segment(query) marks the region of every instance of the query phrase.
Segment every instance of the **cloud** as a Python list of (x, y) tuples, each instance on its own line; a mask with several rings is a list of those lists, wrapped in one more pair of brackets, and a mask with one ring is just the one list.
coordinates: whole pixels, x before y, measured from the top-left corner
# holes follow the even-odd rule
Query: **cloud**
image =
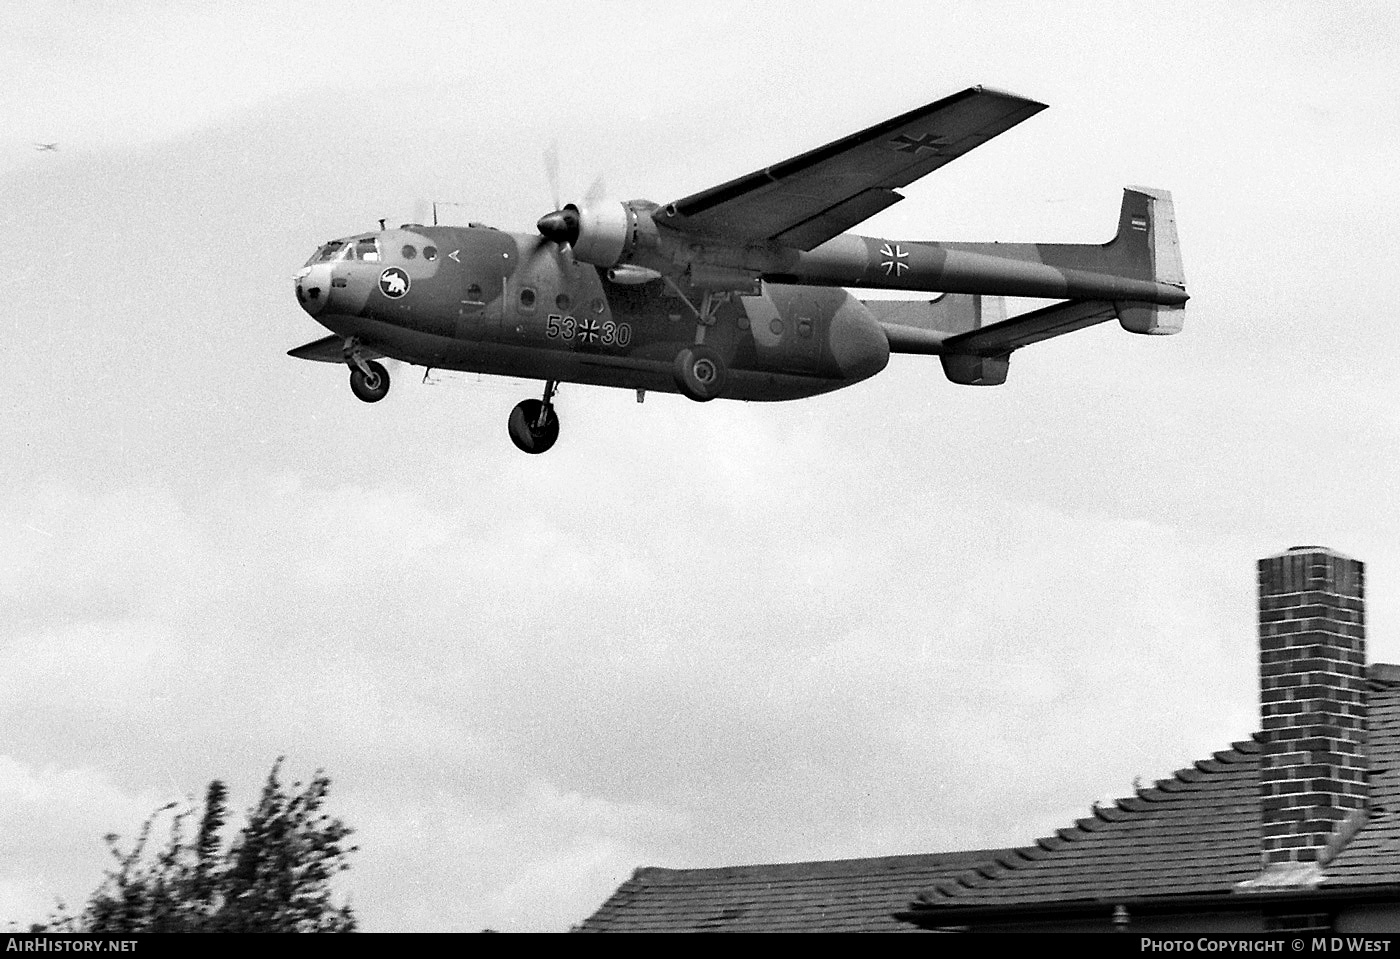
[(121, 788), (99, 769), (31, 765), (0, 754), (0, 821), (6, 822), (6, 837), (0, 848), (0, 925), (16, 924), (21, 927), (48, 918), (60, 898), (69, 909), (80, 909), (85, 897), (97, 887), (110, 858), (100, 838), (115, 828), (114, 823), (132, 823), (132, 830), (159, 805), (158, 793), (150, 788), (132, 792)]

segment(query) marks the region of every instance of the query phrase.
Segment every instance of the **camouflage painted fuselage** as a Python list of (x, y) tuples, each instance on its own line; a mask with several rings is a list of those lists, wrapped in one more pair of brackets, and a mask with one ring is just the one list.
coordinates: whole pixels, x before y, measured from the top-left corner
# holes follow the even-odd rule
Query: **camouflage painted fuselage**
[[(536, 235), (507, 233), (488, 227), (410, 226), (343, 240), (335, 252), (324, 246), (296, 282), (301, 306), (332, 332), (392, 358), (427, 367), (527, 378), (677, 393), (673, 369), (678, 351), (696, 342), (697, 314), (704, 292), (657, 279), (633, 284), (612, 283), (601, 268), (583, 263)], [(730, 370), (724, 398), (781, 401), (827, 392), (873, 376), (887, 365), (890, 349), (881, 325), (859, 301), (842, 288), (763, 284), (758, 296), (728, 296), (703, 328), (704, 343), (721, 353)]]

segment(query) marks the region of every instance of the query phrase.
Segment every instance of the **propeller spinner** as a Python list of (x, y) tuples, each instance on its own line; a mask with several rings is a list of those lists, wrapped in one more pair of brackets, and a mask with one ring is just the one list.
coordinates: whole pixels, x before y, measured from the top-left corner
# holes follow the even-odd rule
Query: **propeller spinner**
[(580, 233), (581, 218), (578, 208), (571, 203), (563, 208), (545, 215), (537, 223), (537, 229), (544, 238), (564, 246), (571, 246), (577, 243)]

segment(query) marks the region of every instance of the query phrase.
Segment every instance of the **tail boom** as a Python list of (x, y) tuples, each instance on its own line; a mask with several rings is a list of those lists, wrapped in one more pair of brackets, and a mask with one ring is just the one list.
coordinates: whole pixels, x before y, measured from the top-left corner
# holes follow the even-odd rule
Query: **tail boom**
[(1106, 244), (1037, 244), (913, 242), (844, 235), (805, 253), (794, 253), (787, 270), (765, 276), (768, 281), (855, 287), (1083, 300), (1103, 300), (1172, 308), (1187, 302), (1171, 195), (1165, 191), (1132, 187), (1125, 189), (1117, 235)]

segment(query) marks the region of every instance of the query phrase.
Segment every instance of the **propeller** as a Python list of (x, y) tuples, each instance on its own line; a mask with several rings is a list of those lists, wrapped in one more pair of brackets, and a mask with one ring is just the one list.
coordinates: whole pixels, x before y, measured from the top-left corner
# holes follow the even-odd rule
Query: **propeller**
[[(537, 229), (544, 239), (558, 244), (562, 252), (568, 253), (571, 247), (578, 241), (581, 224), (580, 207), (574, 204), (561, 205), (560, 198), (559, 152), (557, 141), (553, 141), (544, 151), (544, 163), (547, 180), (555, 209), (541, 218), (537, 223)], [(586, 192), (583, 203), (585, 208), (601, 201), (607, 192), (602, 175), (595, 179)]]

